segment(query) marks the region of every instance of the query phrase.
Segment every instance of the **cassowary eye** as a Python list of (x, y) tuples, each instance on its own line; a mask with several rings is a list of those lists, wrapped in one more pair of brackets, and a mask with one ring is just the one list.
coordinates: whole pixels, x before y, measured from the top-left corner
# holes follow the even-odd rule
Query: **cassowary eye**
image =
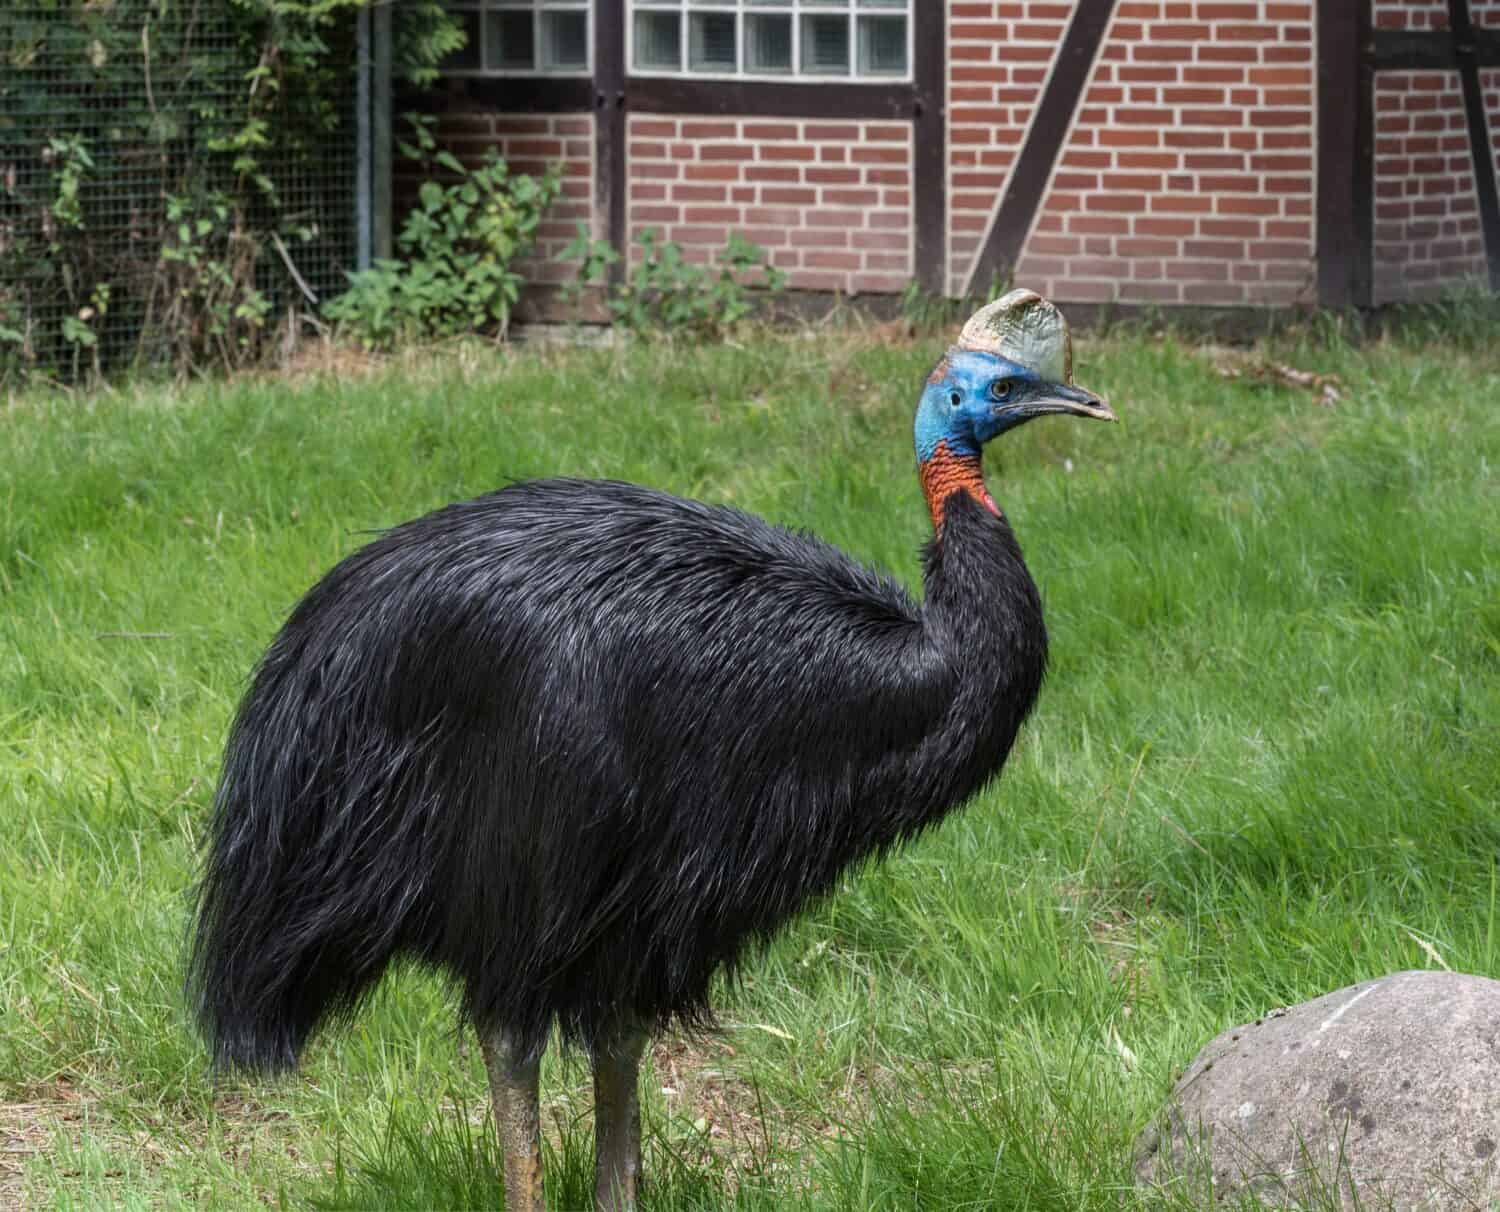
[(1005, 401), (1011, 396), (1013, 384), (1010, 379), (995, 379), (990, 386), (990, 395), (997, 401)]
[(954, 408), (958, 408), (961, 404), (962, 400), (961, 393), (955, 391), (951, 393), (950, 400), (951, 406)]

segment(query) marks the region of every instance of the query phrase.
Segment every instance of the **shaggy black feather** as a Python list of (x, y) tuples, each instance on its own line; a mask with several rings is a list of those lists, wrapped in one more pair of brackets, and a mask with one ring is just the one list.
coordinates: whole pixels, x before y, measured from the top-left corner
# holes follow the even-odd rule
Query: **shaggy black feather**
[(218, 1065), (288, 1068), (320, 1021), (350, 1012), (395, 957), (413, 956), (450, 973), (461, 985), (466, 1016), (539, 1052), (555, 1023), (568, 1041), (587, 1046), (629, 1023), (704, 1022), (711, 975), (833, 885), (841, 870), (933, 824), (998, 772), (1040, 687), (1047, 646), (1038, 596), (1008, 524), (961, 492), (948, 499), (941, 534), (925, 551), (925, 603), (822, 542), (745, 515), (622, 483), (555, 480), (520, 483), (395, 528), (338, 564), (298, 605), (264, 657), (233, 726), (217, 795), (192, 960), (191, 992)]

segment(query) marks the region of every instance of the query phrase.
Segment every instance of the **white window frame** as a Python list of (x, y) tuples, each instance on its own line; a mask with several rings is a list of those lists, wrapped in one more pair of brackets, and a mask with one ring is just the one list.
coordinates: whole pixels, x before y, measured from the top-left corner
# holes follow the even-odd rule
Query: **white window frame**
[[(859, 83), (912, 84), (916, 17), (913, 0), (905, 0), (904, 5), (873, 3), (867, 0), (728, 0), (626, 0), (626, 72), (627, 76), (700, 80), (727, 80), (806, 84), (838, 84)], [(859, 68), (858, 17), (904, 17), (906, 38), (906, 70), (901, 74), (861, 72)], [(848, 69), (842, 73), (805, 71), (801, 65), (802, 16), (843, 16), (848, 22)], [(736, 17), (736, 70), (693, 70), (687, 61), (691, 53), (690, 14), (717, 13)], [(791, 18), (791, 70), (775, 72), (758, 72), (745, 69), (747, 45), (745, 16), (783, 15)], [(637, 12), (679, 14), (679, 62), (677, 68), (637, 65), (635, 36)]]
[[(440, 67), (442, 75), (467, 78), (520, 77), (575, 78), (592, 78), (594, 70), (593, 54), (594, 26), (597, 17), (593, 0), (447, 0), (445, 7), (450, 14), (477, 13), (479, 20), (480, 42), (477, 48), (478, 66), (462, 68)], [(528, 67), (487, 67), (486, 41), (487, 15), (500, 12), (529, 12), (533, 14), (532, 66)], [(549, 68), (543, 65), (543, 15), (549, 12), (582, 12), (585, 16), (585, 64), (579, 67)]]

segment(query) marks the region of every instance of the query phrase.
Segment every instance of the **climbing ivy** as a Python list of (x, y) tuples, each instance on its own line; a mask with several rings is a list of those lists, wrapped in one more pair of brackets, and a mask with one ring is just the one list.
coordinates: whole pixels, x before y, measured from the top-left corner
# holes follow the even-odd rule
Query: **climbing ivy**
[[(301, 265), (344, 263), (353, 204), (350, 174), (326, 171), (330, 146), (351, 144), (355, 17), (371, 0), (6, 0), (0, 27), (0, 378), (19, 372), (71, 375), (123, 363), (165, 363), (181, 371), (213, 364), (232, 367), (260, 357), (281, 317), (294, 327), (314, 311)], [(403, 0), (394, 12), (394, 66), (413, 85), (431, 83), (440, 59), (463, 44), (464, 34), (437, 0)]]

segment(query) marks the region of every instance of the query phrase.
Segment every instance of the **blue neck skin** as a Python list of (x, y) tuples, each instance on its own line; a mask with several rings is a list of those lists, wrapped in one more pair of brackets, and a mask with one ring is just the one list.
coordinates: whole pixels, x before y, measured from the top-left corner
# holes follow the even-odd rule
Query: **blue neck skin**
[(996, 381), (1012, 380), (1018, 388), (1038, 384), (1039, 378), (1033, 371), (995, 355), (968, 350), (951, 349), (934, 370), (922, 394), (916, 414), (914, 432), (917, 461), (926, 463), (942, 444), (951, 456), (977, 458), (983, 445), (1006, 430), (1025, 421), (1025, 416), (1009, 410), (991, 392)]

